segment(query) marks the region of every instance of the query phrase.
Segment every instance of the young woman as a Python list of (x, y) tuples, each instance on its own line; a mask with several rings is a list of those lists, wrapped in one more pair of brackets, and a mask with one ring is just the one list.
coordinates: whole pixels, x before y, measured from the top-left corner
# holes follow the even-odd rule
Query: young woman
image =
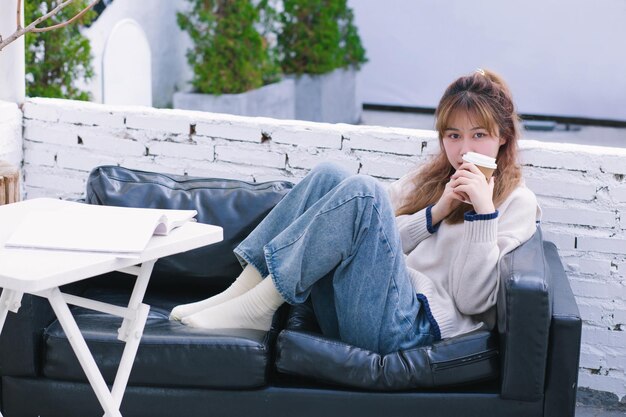
[[(433, 160), (391, 185), (388, 191), (375, 179), (362, 175), (351, 175), (334, 165), (325, 163), (316, 167), (290, 191), (259, 225), (234, 251), (244, 267), (242, 274), (226, 291), (203, 301), (176, 307), (170, 317), (190, 326), (204, 328), (246, 328), (269, 330), (274, 312), (283, 303), (303, 303), (309, 296), (323, 334), (382, 354), (426, 344), (495, 324), (495, 306), (499, 283), (498, 264), (501, 258), (533, 235), (540, 212), (534, 194), (524, 186), (517, 159), (518, 121), (509, 90), (501, 79), (491, 72), (479, 70), (453, 82), (442, 97), (436, 112), (436, 121), (441, 151)], [(466, 152), (474, 152), (496, 158), (497, 168), (489, 182), (474, 164), (462, 161)]]

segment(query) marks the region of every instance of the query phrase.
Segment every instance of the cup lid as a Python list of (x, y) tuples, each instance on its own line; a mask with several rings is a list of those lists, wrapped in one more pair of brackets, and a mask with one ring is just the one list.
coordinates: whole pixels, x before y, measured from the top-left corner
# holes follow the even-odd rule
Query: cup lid
[(468, 152), (462, 156), (462, 159), (467, 162), (473, 163), (477, 165), (496, 170), (497, 166), (495, 158), (490, 157), (485, 155), (473, 152)]

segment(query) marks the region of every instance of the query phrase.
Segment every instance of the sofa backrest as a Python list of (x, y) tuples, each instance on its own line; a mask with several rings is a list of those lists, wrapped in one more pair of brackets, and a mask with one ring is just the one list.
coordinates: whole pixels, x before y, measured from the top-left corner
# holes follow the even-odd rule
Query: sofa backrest
[(86, 191), (86, 202), (90, 204), (169, 209), (192, 209), (198, 212), (196, 218), (198, 222), (217, 225), (224, 228), (224, 240), (219, 243), (161, 259), (156, 263), (151, 285), (160, 285), (169, 281), (178, 286), (186, 284), (201, 284), (202, 280), (210, 280), (212, 286), (226, 285), (241, 272), (241, 266), (232, 251), (256, 226), (294, 185), (288, 181), (275, 181), (260, 183), (253, 183), (237, 180), (195, 177), (165, 174), (135, 170), (117, 166), (102, 166), (94, 169), (88, 177)]

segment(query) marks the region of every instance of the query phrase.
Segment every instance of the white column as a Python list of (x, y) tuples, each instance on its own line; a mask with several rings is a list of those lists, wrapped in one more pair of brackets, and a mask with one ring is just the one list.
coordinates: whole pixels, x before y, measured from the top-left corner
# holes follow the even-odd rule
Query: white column
[[(20, 104), (25, 100), (25, 56), (24, 37), (22, 36), (0, 51), (0, 100), (8, 101)], [(0, 34), (5, 39), (13, 33), (14, 33), (17, 27), (16, 23), (17, 13), (17, 0), (0, 0)], [(23, 0), (22, 3), (22, 26), (24, 25), (24, 21)]]

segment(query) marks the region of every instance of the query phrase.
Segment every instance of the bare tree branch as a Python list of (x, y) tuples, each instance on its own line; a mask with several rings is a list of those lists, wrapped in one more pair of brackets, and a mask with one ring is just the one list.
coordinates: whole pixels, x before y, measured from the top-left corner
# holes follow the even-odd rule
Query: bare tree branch
[(17, 30), (21, 29), (22, 28), (21, 19), (21, 4), (22, 0), (17, 0), (17, 13), (16, 26)]
[[(66, 26), (70, 24), (76, 20), (80, 18), (97, 4), (101, 0), (94, 0), (93, 2), (73, 17), (67, 21), (49, 27), (43, 28), (35, 28), (31, 31), (34, 33), (40, 33), (48, 31)], [(71, 0), (69, 1), (75, 1)]]
[(100, 0), (95, 0), (73, 17), (67, 21), (59, 24), (44, 28), (37, 28), (36, 26), (42, 22), (54, 16), (55, 15), (68, 5), (77, 0), (66, 0), (56, 6), (53, 10), (37, 19), (24, 28), (21, 28), (20, 20), (21, 0), (17, 0), (18, 10), (17, 12), (18, 20), (17, 30), (7, 38), (5, 39), (0, 38), (0, 51), (5, 47), (26, 33), (30, 32), (37, 33), (48, 31), (68, 25), (83, 15), (89, 10), (93, 8)]

